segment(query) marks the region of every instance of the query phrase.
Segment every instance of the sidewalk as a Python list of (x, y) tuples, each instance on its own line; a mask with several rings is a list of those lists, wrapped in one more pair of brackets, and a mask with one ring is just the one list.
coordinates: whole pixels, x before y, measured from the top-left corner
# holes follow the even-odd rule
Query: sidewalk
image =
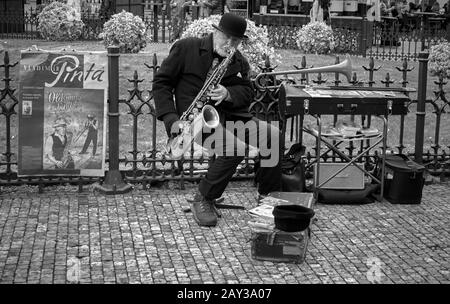
[[(26, 187), (26, 191), (3, 188), (0, 197), (0, 283), (278, 283), (450, 283), (450, 183), (443, 183), (425, 186), (421, 205), (393, 205), (387, 202), (364, 205), (315, 205), (317, 221), (312, 226), (312, 234), (305, 262), (301, 264), (273, 263), (251, 259), (250, 230), (246, 223), (251, 218), (245, 210), (223, 210), (223, 216), (214, 228), (199, 227), (192, 218), (192, 214), (183, 212), (183, 207), (187, 206), (186, 197), (192, 190), (135, 190), (130, 194), (111, 196), (95, 194), (88, 190), (78, 195), (75, 189), (45, 189), (45, 194), (38, 194), (36, 188)], [(256, 188), (232, 182), (225, 194), (225, 203), (242, 204), (248, 208), (255, 206)]]

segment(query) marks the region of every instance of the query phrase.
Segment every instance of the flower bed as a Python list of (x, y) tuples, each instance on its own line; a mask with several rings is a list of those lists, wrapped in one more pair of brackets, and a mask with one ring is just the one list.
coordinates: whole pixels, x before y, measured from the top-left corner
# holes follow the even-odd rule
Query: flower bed
[(306, 53), (327, 54), (334, 50), (335, 46), (335, 42), (334, 38), (333, 31), (330, 26), (327, 25), (323, 22), (310, 22), (302, 27), (297, 33), (295, 37), (296, 42), (299, 49)]
[(58, 2), (52, 2), (52, 3), (44, 7), (38, 16), (38, 30), (43, 38), (49, 40), (58, 41), (73, 40), (78, 39), (81, 35), (84, 24), (79, 13), (75, 9), (64, 3)]
[(145, 24), (139, 16), (136, 16), (129, 12), (123, 11), (112, 16), (111, 19), (104, 24), (103, 32), (99, 36), (99, 38), (103, 39), (103, 44), (107, 47), (111, 45), (118, 45), (121, 53), (137, 53), (142, 49), (146, 47), (147, 43), (151, 38), (147, 33)]
[(438, 44), (433, 46), (432, 46), (430, 50), (429, 63), (429, 70), (432, 76), (442, 76), (445, 78), (450, 78), (450, 42), (442, 42)]

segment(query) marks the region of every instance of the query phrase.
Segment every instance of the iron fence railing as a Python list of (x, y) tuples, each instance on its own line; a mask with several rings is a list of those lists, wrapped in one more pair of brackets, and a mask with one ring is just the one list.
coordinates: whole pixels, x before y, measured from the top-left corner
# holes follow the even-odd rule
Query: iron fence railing
[[(336, 41), (335, 54), (351, 54), (372, 57), (376, 59), (399, 60), (404, 58), (417, 61), (419, 52), (444, 39), (450, 40), (450, 22), (444, 18), (430, 18), (423, 16), (419, 18), (412, 18), (406, 17), (401, 20), (394, 18), (385, 18), (380, 22), (371, 22), (364, 18), (354, 17), (331, 17), (331, 23)], [(178, 38), (178, 33), (194, 20), (199, 18), (199, 6), (190, 4), (179, 16), (174, 16), (166, 1), (152, 1), (147, 3), (142, 18), (154, 42), (170, 42)], [(250, 18), (257, 24), (267, 25), (269, 34), (270, 45), (276, 48), (289, 49), (296, 49), (295, 35), (299, 28), (310, 21), (309, 17), (305, 15), (288, 16), (278, 15), (265, 15), (255, 14)], [(39, 39), (37, 11), (31, 9), (30, 11), (6, 12), (0, 12), (0, 38)], [(82, 18), (84, 25), (81, 39), (90, 40), (98, 39), (104, 24), (110, 18), (112, 11), (103, 9), (101, 14), (95, 14), (83, 13)]]
[[(42, 39), (38, 29), (39, 22), (38, 15), (39, 10), (31, 9), (27, 11), (12, 11), (0, 12), (0, 38), (5, 39)], [(103, 25), (109, 18), (109, 14), (82, 14), (82, 20), (84, 25), (80, 39), (91, 40), (96, 40), (103, 29)]]
[[(10, 63), (8, 51), (4, 53), (1, 66), (3, 86), (0, 90), (0, 119), (2, 123), (0, 135), (0, 186), (6, 186), (26, 184), (37, 185), (41, 192), (45, 185), (70, 183), (78, 186), (81, 192), (84, 185), (96, 182), (115, 186), (110, 190), (114, 193), (130, 184), (139, 184), (144, 187), (155, 182), (170, 180), (180, 181), (182, 188), (185, 182), (197, 180), (204, 176), (210, 157), (193, 149), (188, 156), (179, 160), (172, 160), (162, 153), (161, 137), (165, 137), (164, 127), (156, 119), (151, 87), (143, 87), (137, 70), (130, 77), (129, 82), (131, 86), (126, 97), (121, 99), (114, 90), (118, 90), (120, 56), (112, 53), (115, 48), (109, 48), (108, 52), (110, 84), (109, 101), (109, 117), (108, 132), (109, 144), (107, 155), (107, 169), (105, 178), (58, 176), (36, 177), (17, 177), (17, 137), (17, 117), (18, 93), (12, 83), (11, 71), (19, 62)], [(449, 101), (446, 96), (445, 90), (447, 82), (441, 77), (434, 81), (436, 88), (433, 99), (426, 99), (427, 69), (428, 62), (427, 53), (423, 52), (419, 64), (419, 79), (422, 83), (418, 88), (417, 98), (411, 96), (408, 115), (390, 119), (388, 143), (389, 150), (410, 155), (423, 162), (431, 173), (443, 175), (450, 173), (450, 150), (448, 114)], [(264, 88), (258, 89), (254, 85), (255, 97), (249, 109), (257, 117), (270, 121), (279, 120), (278, 105), (278, 90)], [(313, 142), (302, 131), (301, 125), (308, 123), (308, 117), (298, 116), (289, 119), (286, 123), (286, 132), (287, 143), (302, 141), (307, 147), (306, 159), (308, 164), (313, 164), (319, 151), (315, 151)], [(401, 81), (394, 84), (389, 73), (378, 84), (375, 80), (374, 73), (383, 73), (374, 64), (374, 59), (370, 58), (364, 68), (368, 74), (367, 86), (374, 87), (408, 86), (409, 76), (413, 70), (405, 58), (398, 69)], [(327, 82), (319, 72), (315, 78), (300, 74), (297, 78), (284, 79), (292, 82), (315, 85), (340, 85), (339, 73)], [(235, 179), (253, 177), (254, 151), (247, 150), (245, 159), (234, 176)], [(131, 128), (125, 136), (131, 139), (131, 148), (122, 153), (118, 151), (123, 143), (119, 137), (119, 129), (120, 119), (126, 119)], [(342, 151), (348, 155), (356, 155), (370, 145), (369, 141), (364, 141), (357, 145), (350, 142), (347, 146), (342, 146)], [(145, 65), (154, 75), (159, 67), (159, 61), (155, 54), (152, 61)], [(365, 157), (367, 163), (373, 164), (382, 147), (378, 147)], [(368, 115), (360, 117), (362, 126), (376, 126), (376, 122)], [(337, 157), (333, 151), (322, 156), (323, 161), (336, 161)], [(356, 88), (362, 84), (354, 72), (351, 83)], [(151, 143), (145, 148), (138, 144), (143, 135)], [(322, 117), (322, 121), (337, 122), (337, 114), (329, 117)], [(272, 71), (273, 68), (268, 60), (261, 72)], [(308, 66), (304, 57), (300, 68)]]
[[(173, 40), (174, 26), (180, 26), (182, 31), (185, 27), (193, 21), (199, 18), (198, 9), (199, 5), (189, 5), (181, 16), (181, 23), (175, 23), (170, 10), (164, 2), (155, 2), (150, 4), (142, 17), (140, 16), (145, 24), (148, 31), (153, 42), (168, 42)], [(27, 11), (12, 11), (0, 12), (0, 39), (42, 39), (38, 29), (39, 22), (38, 17), (39, 10), (31, 9)], [(100, 14), (83, 13), (81, 16), (84, 24), (80, 39), (89, 40), (96, 40), (100, 39), (98, 35), (102, 32), (104, 23), (110, 19), (112, 12), (108, 11), (104, 11)]]
[(419, 18), (406, 18), (400, 21), (397, 19), (384, 19), (380, 22), (375, 23), (373, 29), (371, 47), (364, 53), (368, 56), (372, 56), (376, 59), (382, 59), (395, 60), (405, 58), (409, 60), (418, 60), (418, 56), (421, 50), (429, 49), (433, 45), (442, 41), (450, 39), (450, 34), (447, 23), (440, 21), (436, 22)]
[[(346, 53), (388, 60), (400, 60), (404, 58), (417, 61), (419, 52), (429, 48), (440, 41), (446, 40), (450, 40), (450, 25), (447, 21), (439, 19), (438, 21), (418, 18), (414, 18), (403, 20), (399, 20), (395, 18), (386, 18), (379, 22), (371, 22), (364, 18), (331, 18), (330, 24), (333, 29), (336, 43), (336, 48), (333, 52), (344, 54)], [(258, 24), (267, 25), (269, 30), (270, 44), (277, 48), (286, 49), (297, 49), (295, 36), (299, 29), (310, 21), (309, 16), (301, 16), (289, 17), (281, 15), (277, 16), (269, 15), (254, 15), (252, 19)]]

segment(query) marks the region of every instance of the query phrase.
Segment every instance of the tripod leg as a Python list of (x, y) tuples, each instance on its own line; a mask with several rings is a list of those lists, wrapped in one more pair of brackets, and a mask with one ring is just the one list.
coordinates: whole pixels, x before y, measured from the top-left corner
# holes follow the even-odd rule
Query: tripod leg
[(213, 204), (213, 209), (219, 219), (220, 218), (222, 217), (222, 213), (219, 211), (217, 206), (215, 205), (217, 204)]

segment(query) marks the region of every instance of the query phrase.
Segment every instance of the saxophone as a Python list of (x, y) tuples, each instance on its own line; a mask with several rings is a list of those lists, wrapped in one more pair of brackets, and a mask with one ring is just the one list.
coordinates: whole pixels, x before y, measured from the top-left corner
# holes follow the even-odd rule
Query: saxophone
[(182, 115), (180, 118), (180, 132), (177, 136), (169, 138), (165, 151), (170, 154), (171, 158), (176, 160), (181, 158), (190, 147), (194, 139), (201, 133), (204, 126), (213, 129), (219, 125), (220, 121), (218, 111), (211, 105), (207, 103), (211, 100), (207, 95), (213, 88), (219, 84), (225, 73), (232, 58), (236, 51), (236, 48), (232, 48), (225, 59), (214, 69), (206, 80), (203, 86), (186, 111)]

